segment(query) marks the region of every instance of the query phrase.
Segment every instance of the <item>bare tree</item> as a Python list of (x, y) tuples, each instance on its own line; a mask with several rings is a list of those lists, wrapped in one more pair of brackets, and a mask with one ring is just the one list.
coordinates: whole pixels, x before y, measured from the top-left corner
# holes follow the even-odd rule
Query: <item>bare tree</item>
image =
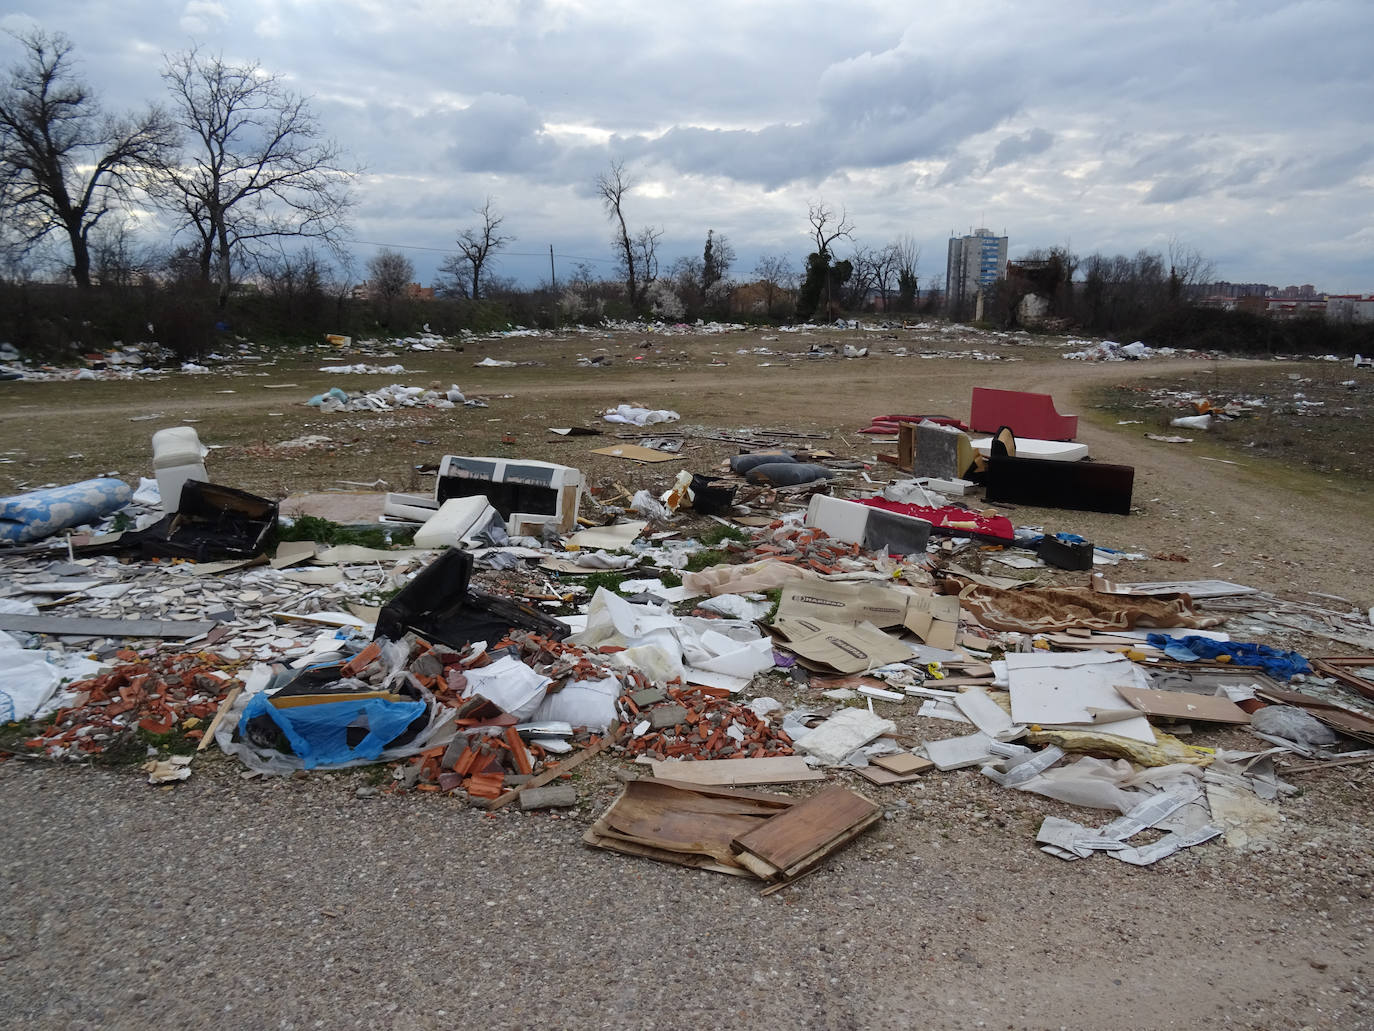
[(897, 292), (897, 308), (903, 311), (914, 311), (919, 295), (918, 266), (921, 253), (921, 247), (910, 234), (905, 234), (889, 246), (896, 266)]
[(142, 281), (152, 270), (153, 260), (138, 244), (131, 221), (117, 212), (117, 217), (105, 220), (89, 238), (92, 278), (102, 287), (131, 287)]
[(884, 250), (877, 250), (869, 247), (857, 246), (849, 259), (852, 271), (842, 298), (842, 303), (845, 308), (852, 311), (864, 310), (867, 306), (869, 295), (879, 288), (879, 280), (882, 273), (885, 254)]
[(76, 78), (71, 68), (72, 44), (64, 35), (35, 30), (15, 36), (24, 49), (22, 60), (11, 70), (10, 81), (0, 92), (0, 203), (7, 210), (22, 247), (30, 247), (51, 233), (60, 232), (68, 238), (72, 256), (69, 271), (78, 288), (91, 287), (91, 233), (101, 219), (127, 202), (134, 191), (147, 185), (151, 174), (164, 162), (174, 141), (175, 131), (166, 116), (155, 108), (121, 117), (105, 116), (87, 86)]
[(775, 303), (780, 293), (790, 290), (795, 282), (796, 274), (788, 257), (780, 255), (765, 255), (760, 257), (753, 271), (763, 288), (765, 305), (769, 314), (773, 312)]
[(662, 228), (642, 227), (636, 235), (633, 246), (639, 271), (641, 291), (654, 283), (658, 279), (659, 265), (657, 254), (657, 246), (665, 232)]
[(193, 140), (190, 154), (166, 175), (164, 201), (199, 244), (199, 263), (203, 282), (208, 284), (217, 258), (219, 306), (224, 307), (231, 288), (233, 263), (265, 242), (286, 237), (318, 239), (333, 246), (344, 229), (351, 200), (347, 187), (358, 172), (342, 167), (340, 147), (324, 135), (305, 98), (288, 90), (280, 78), (263, 70), (257, 62), (236, 66), (195, 49), (167, 57), (163, 77), (175, 101), (177, 119)]
[(628, 228), (623, 209), (623, 199), (636, 183), (626, 171), (623, 162), (613, 161), (607, 171), (597, 175), (595, 185), (608, 218), (612, 220), (615, 228), (612, 242), (625, 282), (628, 302), (632, 310), (641, 307), (643, 291), (657, 278), (658, 267), (656, 253), (657, 244), (664, 230), (645, 227), (632, 237)]
[(813, 271), (824, 276), (824, 287), (827, 314), (832, 310), (832, 278), (828, 273), (832, 259), (831, 246), (839, 239), (852, 240), (855, 226), (843, 207), (838, 217), (826, 203), (820, 201), (809, 205), (808, 217), (816, 245), (817, 260), (813, 266)]
[(1210, 283), (1216, 273), (1214, 263), (1205, 257), (1193, 246), (1184, 243), (1175, 235), (1168, 242), (1168, 260), (1170, 268), (1170, 286), (1171, 300), (1192, 300), (1205, 284)]
[(824, 201), (809, 205), (808, 219), (812, 227), (812, 234), (816, 244), (816, 252), (824, 257), (831, 257), (831, 245), (839, 239), (851, 239), (855, 226), (843, 208), (838, 217)]
[(492, 259), (492, 255), (514, 239), (512, 237), (500, 235), (499, 230), (505, 218), (492, 212), (492, 202), (489, 196), (483, 206), (475, 211), (482, 219), (481, 227), (462, 229), (457, 241), (462, 259), (470, 267), (471, 291), (470, 297), (475, 300), (481, 296), (480, 281), (484, 269)]
[(713, 230), (709, 230), (704, 249), (702, 263), (702, 291), (708, 291), (716, 283), (726, 279), (737, 256), (732, 245), (724, 234), (715, 235)]
[(382, 304), (384, 314), (383, 321), (385, 325), (390, 323), (394, 302), (405, 295), (414, 279), (415, 272), (413, 264), (406, 256), (394, 250), (384, 249), (370, 259), (367, 266), (368, 274), (367, 288), (371, 297)]

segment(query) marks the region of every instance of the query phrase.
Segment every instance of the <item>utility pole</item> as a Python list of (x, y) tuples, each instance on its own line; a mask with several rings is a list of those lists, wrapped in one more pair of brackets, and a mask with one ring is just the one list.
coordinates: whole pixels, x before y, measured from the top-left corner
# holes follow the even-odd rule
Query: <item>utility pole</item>
[(551, 243), (549, 247), (550, 254), (551, 286), (554, 328), (556, 333), (559, 328), (559, 322), (558, 297), (556, 285), (556, 274), (554, 260), (554, 251), (553, 246)]

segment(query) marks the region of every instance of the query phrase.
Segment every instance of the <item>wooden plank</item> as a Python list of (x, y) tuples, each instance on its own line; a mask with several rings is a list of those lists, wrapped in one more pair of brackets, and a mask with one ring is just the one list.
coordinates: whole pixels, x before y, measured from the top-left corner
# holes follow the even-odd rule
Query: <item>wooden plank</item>
[(910, 471), (914, 468), (916, 445), (916, 426), (904, 423), (898, 426), (898, 467), (903, 470)]
[(205, 750), (213, 740), (215, 732), (243, 690), (243, 684), (237, 684), (224, 696), (210, 724), (206, 729), (197, 747), (197, 752)]
[(1334, 767), (1342, 767), (1367, 764), (1374, 761), (1374, 755), (1365, 754), (1345, 758), (1341, 758), (1282, 767), (1280, 771), (1284, 776), (1300, 773), (1313, 772)]
[(703, 785), (740, 786), (822, 780), (827, 779), (825, 774), (808, 766), (803, 758), (795, 756), (768, 757), (669, 762), (656, 761), (649, 764), (655, 778), (667, 778), (678, 782)]
[(683, 865), (754, 877), (738, 860), (730, 844), (733, 839), (761, 825), (796, 803), (789, 796), (644, 778), (628, 782), (619, 797), (586, 834), (584, 840), (593, 845)]
[(1356, 656), (1336, 656), (1313, 659), (1312, 664), (1315, 670), (1323, 674), (1334, 678), (1368, 698), (1374, 699), (1374, 681), (1360, 676), (1354, 670), (1374, 666), (1374, 656), (1366, 655)]
[(933, 769), (934, 765), (930, 760), (908, 752), (877, 756), (871, 761), (876, 765), (892, 773), (900, 775), (918, 774)]
[(804, 801), (733, 842), (738, 850), (747, 851), (780, 870), (785, 871), (847, 833), (851, 829), (879, 813), (879, 807), (863, 796), (843, 787), (835, 786)]
[(853, 771), (876, 785), (885, 786), (908, 783), (922, 779), (922, 773), (918, 772), (906, 774), (898, 774), (878, 766), (871, 765), (867, 767), (854, 769)]
[(835, 835), (792, 864), (781, 871), (783, 877), (788, 880), (794, 879), (809, 871), (817, 864), (855, 838), (881, 819), (881, 812), (876, 809), (873, 813)]
[(489, 810), (499, 809), (513, 802), (525, 789), (544, 786), (589, 759), (617, 743), (625, 733), (625, 727), (622, 725), (605, 735), (595, 744), (587, 747), (532, 778), (527, 782), (491, 800), (486, 804)]
[(7, 614), (0, 614), (0, 630), (66, 636), (97, 637), (136, 637), (186, 639), (197, 637), (212, 630), (217, 624), (212, 621), (134, 620), (87, 617), (38, 616)]

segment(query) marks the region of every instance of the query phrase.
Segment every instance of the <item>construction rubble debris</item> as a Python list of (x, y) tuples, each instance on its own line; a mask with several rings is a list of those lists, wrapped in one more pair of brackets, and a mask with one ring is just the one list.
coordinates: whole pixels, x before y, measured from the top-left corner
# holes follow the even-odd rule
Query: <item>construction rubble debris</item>
[[(740, 452), (718, 465), (693, 458), (694, 426), (598, 452), (625, 461), (630, 488), (590, 481), (578, 467), (531, 459), (436, 454), (433, 494), (386, 494), (381, 529), (409, 528), (414, 545), (377, 547), (298, 540), (278, 502), (210, 481), (194, 431), (163, 438), (153, 477), (134, 486), (106, 476), (0, 499), (0, 716), (9, 725), (4, 752), (66, 761), (129, 758), (156, 784), (176, 784), (219, 752), (252, 776), (304, 776), (364, 766), (381, 771), (380, 793), (421, 792), (489, 810), (572, 810), (588, 846), (749, 879), (771, 892), (821, 869), (930, 777), (1041, 796), (1075, 808), (1046, 813), (1023, 845), (1054, 859), (1152, 865), (1188, 848), (1251, 848), (1265, 842), (1304, 770), (1374, 761), (1374, 634), (1369, 614), (1330, 596), (1281, 597), (1228, 581), (1133, 582), (1125, 564), (1146, 554), (1018, 522), (994, 497), (1066, 511), (1131, 512), (1131, 468), (1092, 462), (1048, 394), (983, 391), (970, 418), (892, 414), (873, 417), (860, 440), (895, 439), (899, 452), (862, 465), (837, 460), (814, 435), (714, 433)], [(395, 386), (357, 393), (334, 387), (307, 402), (325, 412), (484, 405), (460, 391)], [(625, 402), (588, 416), (630, 428), (681, 423), (678, 412)], [(1107, 342), (1065, 356), (1096, 361), (1146, 359), (1163, 351)], [(571, 774), (581, 766), (614, 770), (622, 782), (611, 804)], [(403, 374), (404, 366), (359, 363), (322, 368), (333, 375)], [(1288, 646), (1297, 630), (1327, 654), (1303, 654)]]

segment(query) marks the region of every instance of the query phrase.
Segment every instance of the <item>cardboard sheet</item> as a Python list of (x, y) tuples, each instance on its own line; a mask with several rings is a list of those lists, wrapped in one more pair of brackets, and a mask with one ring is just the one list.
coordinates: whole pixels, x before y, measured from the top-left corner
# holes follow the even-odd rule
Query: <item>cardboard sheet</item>
[[(955, 644), (959, 614), (958, 598), (926, 590), (904, 591), (874, 582), (853, 583), (813, 580), (788, 583), (783, 585), (776, 623), (797, 619), (810, 622), (857, 626), (866, 623), (880, 629), (900, 627), (915, 634), (927, 645), (945, 650), (952, 650)], [(911, 657), (909, 652), (904, 656), (889, 661), (902, 661)]]
[(633, 461), (649, 463), (655, 463), (671, 461), (676, 459), (680, 460), (681, 456), (675, 453), (661, 451), (632, 444), (620, 444), (593, 450), (589, 453)]
[(581, 530), (567, 538), (566, 543), (570, 548), (594, 550), (607, 550), (612, 551), (629, 547), (648, 525), (647, 521), (629, 521), (606, 526), (589, 528)]
[(765, 628), (774, 638), (797, 656), (803, 666), (817, 672), (849, 674), (859, 673), (891, 663), (904, 662), (912, 658), (912, 650), (895, 638), (870, 624), (854, 625), (824, 622), (805, 618), (777, 618), (773, 625)]

